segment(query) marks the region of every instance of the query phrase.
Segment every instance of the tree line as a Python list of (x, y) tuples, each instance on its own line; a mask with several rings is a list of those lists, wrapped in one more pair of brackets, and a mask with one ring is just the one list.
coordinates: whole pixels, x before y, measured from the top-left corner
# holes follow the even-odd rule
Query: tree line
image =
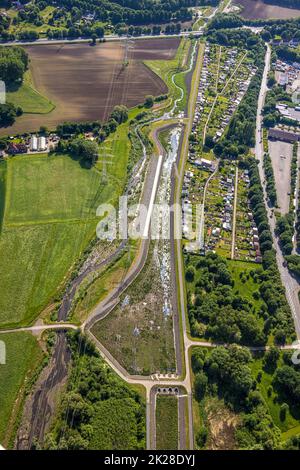
[[(61, 137), (56, 150), (61, 153), (69, 153), (77, 158), (81, 160), (81, 162), (89, 166), (94, 165), (98, 159), (99, 149), (98, 144), (104, 141), (111, 133), (115, 132), (118, 126), (128, 120), (128, 110), (125, 105), (115, 106), (107, 122), (103, 123), (99, 121), (85, 122), (80, 123), (74, 122), (66, 122), (58, 125), (56, 129), (57, 135)], [(92, 132), (95, 138), (93, 141), (85, 139), (82, 134), (86, 132)]]
[[(9, 91), (13, 87), (19, 87), (22, 81), (24, 74), (27, 70), (29, 61), (27, 53), (22, 48), (18, 47), (7, 48), (0, 45), (0, 78), (5, 84), (6, 90)], [(22, 109), (10, 103), (0, 104), (0, 127), (6, 127), (13, 124), (17, 116), (22, 115)]]
[[(144, 31), (140, 26), (155, 25), (151, 29), (153, 34), (159, 34), (155, 26), (168, 23), (176, 24), (192, 20), (193, 14), (191, 7), (199, 5), (217, 5), (220, 0), (144, 0), (140, 1), (132, 0), (93, 0), (89, 2), (85, 0), (60, 0), (56, 1), (48, 0), (37, 0), (33, 2), (23, 2), (24, 6), (13, 19), (0, 18), (0, 36), (2, 40), (7, 41), (16, 39), (25, 40), (36, 40), (39, 36), (39, 32), (35, 27), (41, 27), (45, 21), (41, 13), (49, 4), (55, 8), (47, 20), (48, 29), (47, 34), (48, 38), (69, 37), (91, 37), (95, 35), (101, 38), (104, 34), (104, 26), (112, 26), (116, 33), (129, 27), (137, 27), (136, 31)], [(29, 26), (15, 35), (10, 30), (10, 25), (25, 24)], [(7, 1), (6, 6), (10, 7), (12, 2)]]

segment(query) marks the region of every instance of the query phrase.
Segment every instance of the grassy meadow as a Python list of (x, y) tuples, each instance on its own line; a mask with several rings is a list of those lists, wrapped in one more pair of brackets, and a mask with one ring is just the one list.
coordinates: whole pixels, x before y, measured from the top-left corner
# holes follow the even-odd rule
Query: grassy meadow
[(42, 155), (17, 156), (6, 161), (6, 167), (1, 166), (0, 182), (6, 181), (6, 191), (3, 184), (1, 192), (5, 192), (5, 204), (0, 242), (0, 282), (1, 286), (0, 305), (0, 327), (19, 326), (30, 323), (55, 297), (66, 281), (68, 273), (89, 242), (95, 235), (97, 220), (95, 215), (97, 206), (108, 196), (102, 189), (101, 173), (96, 168), (88, 169), (82, 168), (79, 162), (66, 155), (54, 155), (50, 156)]
[(21, 107), (24, 113), (33, 114), (48, 114), (55, 108), (54, 104), (35, 89), (33, 84), (30, 69), (24, 74), (24, 79), (21, 85), (13, 86), (15, 87), (7, 89), (7, 101), (17, 106)]
[(174, 450), (178, 449), (178, 401), (177, 397), (171, 396), (159, 396), (158, 394), (156, 401), (156, 446), (157, 450)]
[(10, 440), (14, 433), (17, 422), (19, 412), (21, 408), (25, 386), (33, 375), (34, 371), (43, 358), (43, 354), (36, 339), (30, 333), (24, 332), (5, 334), (0, 335), (0, 340), (5, 342), (6, 348), (6, 365), (0, 365), (0, 442), (4, 447), (10, 446)]

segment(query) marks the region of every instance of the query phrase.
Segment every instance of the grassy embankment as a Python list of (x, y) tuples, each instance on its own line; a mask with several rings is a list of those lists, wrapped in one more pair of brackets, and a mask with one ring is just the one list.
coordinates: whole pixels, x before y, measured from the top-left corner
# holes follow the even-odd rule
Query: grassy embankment
[(55, 107), (53, 103), (45, 97), (34, 88), (32, 76), (30, 69), (25, 73), (23, 81), (21, 85), (17, 85), (12, 87), (7, 90), (7, 102), (14, 104), (17, 107), (22, 107), (23, 113), (34, 114), (47, 114), (51, 112)]
[(182, 111), (185, 109), (187, 101), (187, 90), (185, 82), (185, 75), (183, 72), (188, 68), (188, 55), (191, 45), (191, 41), (187, 39), (182, 39), (180, 45), (174, 58), (170, 60), (154, 60), (150, 61), (148, 60), (143, 63), (153, 71), (167, 84), (169, 92), (169, 97), (167, 110), (170, 110), (173, 106), (174, 102), (181, 97), (181, 91), (173, 84), (172, 78), (175, 72), (174, 80), (175, 84), (183, 89), (183, 97), (177, 104), (177, 111)]
[(174, 450), (178, 449), (178, 401), (177, 397), (167, 396), (160, 396), (158, 395), (156, 399), (156, 450)]
[(36, 369), (42, 362), (44, 355), (41, 350), (37, 341), (30, 333), (24, 332), (0, 335), (0, 340), (5, 342), (6, 348), (6, 365), (0, 365), (0, 443), (5, 447), (11, 447), (13, 444), (13, 440), (16, 430), (25, 393), (28, 387)]

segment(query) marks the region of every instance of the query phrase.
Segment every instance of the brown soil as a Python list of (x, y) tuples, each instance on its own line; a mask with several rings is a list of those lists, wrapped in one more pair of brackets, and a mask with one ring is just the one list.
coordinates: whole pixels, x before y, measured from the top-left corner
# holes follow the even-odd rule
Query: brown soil
[(243, 8), (242, 12), (242, 16), (247, 19), (265, 19), (269, 18), (280, 19), (285, 19), (299, 17), (300, 15), (300, 10), (282, 7), (277, 5), (266, 4), (263, 0), (234, 0), (234, 5), (241, 5)]
[(207, 406), (207, 416), (209, 424), (210, 434), (209, 440), (207, 448), (210, 450), (232, 450), (236, 448), (235, 435), (235, 430), (237, 426), (238, 422), (238, 416), (229, 410), (223, 403), (218, 400), (212, 399)]
[(33, 444), (37, 442), (42, 445), (45, 435), (48, 430), (56, 410), (61, 389), (65, 386), (68, 374), (68, 366), (71, 359), (66, 337), (63, 332), (58, 332), (57, 338), (52, 357), (47, 366), (42, 372), (32, 391), (28, 397), (25, 404), (21, 423), (16, 440), (15, 448), (19, 450), (26, 450), (31, 449)]
[(168, 60), (175, 56), (179, 44), (180, 38), (167, 38), (163, 40), (152, 39), (132, 41), (128, 52), (128, 66), (124, 65), (124, 45), (120, 42), (109, 42), (92, 47), (87, 44), (47, 45), (31, 46), (26, 48), (31, 60), (31, 69), (35, 88), (55, 104), (56, 108), (50, 114), (23, 114), (13, 126), (2, 130), (1, 134), (9, 135), (39, 130), (40, 126), (45, 126), (53, 130), (59, 122), (67, 121), (106, 120), (115, 105), (122, 104), (132, 107), (144, 101), (146, 95), (150, 94), (156, 96), (167, 92), (167, 87), (164, 82), (147, 67), (143, 64), (142, 60)]

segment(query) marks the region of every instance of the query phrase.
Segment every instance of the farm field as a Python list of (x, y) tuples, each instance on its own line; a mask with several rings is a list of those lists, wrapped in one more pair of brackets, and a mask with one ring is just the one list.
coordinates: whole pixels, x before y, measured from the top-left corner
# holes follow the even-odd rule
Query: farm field
[[(88, 170), (81, 167), (79, 162), (66, 155), (56, 155), (50, 156), (40, 155), (15, 157), (7, 160), (5, 200), (5, 207), (0, 244), (0, 280), (1, 284), (0, 307), (0, 323), (2, 327), (20, 325), (31, 322), (51, 300), (53, 301), (59, 287), (63, 286), (67, 273), (95, 234), (97, 221), (95, 214), (97, 205), (107, 198), (107, 191), (101, 191), (101, 173), (94, 169)], [(114, 196), (111, 192), (109, 201)], [(114, 194), (120, 189), (116, 187)]]
[(300, 16), (300, 10), (296, 9), (286, 8), (282, 6), (276, 5), (267, 4), (262, 0), (234, 0), (234, 4), (239, 6), (239, 4), (243, 8), (241, 13), (244, 18), (249, 19), (262, 19), (273, 18), (284, 19), (295, 18)]
[[(33, 86), (42, 95), (55, 105), (55, 109), (47, 114), (25, 114), (18, 119), (13, 126), (1, 129), (0, 135), (10, 135), (39, 130), (41, 125), (53, 130), (59, 122), (66, 121), (105, 120), (109, 115), (115, 105), (123, 104), (132, 107), (144, 101), (146, 95), (158, 96), (167, 92), (167, 85), (142, 62), (146, 60), (169, 60), (174, 57), (180, 41), (177, 37), (163, 40), (140, 40), (135, 42), (128, 52), (128, 66), (124, 65), (124, 48), (121, 42), (99, 44), (93, 47), (87, 44), (75, 45), (50, 45), (32, 46), (26, 48), (31, 61), (31, 70)], [(28, 99), (23, 96), (23, 101)], [(13, 95), (10, 100), (14, 101)]]
[(14, 434), (15, 428), (18, 421), (18, 416), (22, 403), (25, 387), (25, 382), (28, 383), (35, 370), (41, 362), (44, 356), (40, 348), (36, 339), (29, 333), (23, 332), (16, 333), (4, 334), (0, 336), (0, 340), (5, 342), (6, 348), (6, 365), (1, 365), (0, 370), (0, 441), (2, 445), (11, 447), (11, 440)]
[(156, 450), (174, 450), (178, 449), (178, 398), (170, 396), (162, 396), (158, 395), (156, 399)]
[[(2, 285), (9, 285), (10, 289), (3, 289), (0, 298), (0, 326), (13, 326), (30, 322), (50, 303), (54, 308), (57, 295), (62, 289), (72, 268), (91, 239), (95, 237), (97, 223), (96, 212), (98, 205), (104, 202), (115, 204), (125, 185), (131, 144), (127, 137), (130, 122), (142, 109), (135, 108), (129, 111), (129, 120), (118, 127), (116, 132), (99, 146), (99, 158), (94, 168), (86, 170), (77, 160), (65, 155), (51, 155), (43, 154), (12, 157), (0, 165), (0, 190), (4, 197), (0, 199), (5, 202), (5, 211), (3, 219), (3, 228), (0, 240), (0, 262), (1, 270), (0, 277)], [(111, 161), (104, 178), (103, 174), (103, 160), (109, 152)], [(1, 268), (10, 265), (11, 269)]]

